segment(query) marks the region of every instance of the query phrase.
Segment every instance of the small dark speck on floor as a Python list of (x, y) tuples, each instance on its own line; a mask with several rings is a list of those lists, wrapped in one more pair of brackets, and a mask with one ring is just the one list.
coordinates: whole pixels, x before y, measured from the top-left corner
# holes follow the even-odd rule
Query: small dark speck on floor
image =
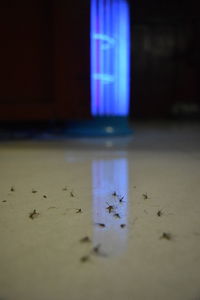
[(84, 255), (86, 256), (82, 256), (80, 259), (81, 262), (84, 263), (90, 260), (90, 256), (88, 255)]
[(148, 197), (147, 193), (145, 193), (142, 195), (144, 200), (149, 199), (149, 195)]
[(33, 219), (32, 220), (39, 216), (39, 214), (36, 210), (35, 208), (32, 213), (31, 211), (30, 215), (29, 213), (29, 218)]
[(163, 233), (160, 238), (161, 239), (171, 240), (172, 239), (172, 235), (169, 233), (163, 232)]
[(116, 212), (113, 216), (116, 218), (120, 219), (121, 218), (119, 214), (117, 213)]
[(124, 196), (120, 198), (119, 201), (121, 203), (125, 201), (123, 201), (124, 197)]
[(91, 239), (87, 236), (86, 236), (80, 239), (81, 244), (82, 243), (90, 243), (91, 241)]
[(100, 244), (96, 245), (93, 249), (93, 252), (97, 254), (99, 253), (101, 245)]
[(126, 224), (121, 224), (120, 226), (121, 228), (125, 228), (126, 226)]
[(109, 211), (107, 212), (111, 213), (114, 209), (114, 206), (112, 205), (107, 205), (109, 206), (105, 208)]
[(107, 226), (103, 223), (96, 223), (96, 225), (98, 225), (100, 227), (105, 227)]
[(157, 216), (161, 217), (163, 214), (162, 210), (158, 210), (157, 212)]

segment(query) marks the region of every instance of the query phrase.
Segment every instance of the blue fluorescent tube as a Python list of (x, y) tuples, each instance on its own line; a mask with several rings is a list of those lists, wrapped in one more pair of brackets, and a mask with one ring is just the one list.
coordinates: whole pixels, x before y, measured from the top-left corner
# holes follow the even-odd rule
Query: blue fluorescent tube
[(129, 8), (126, 0), (91, 0), (91, 33), (90, 31), (91, 46), (91, 112), (93, 116), (127, 116), (129, 112), (129, 93), (130, 89), (129, 85), (130, 67), (130, 39)]

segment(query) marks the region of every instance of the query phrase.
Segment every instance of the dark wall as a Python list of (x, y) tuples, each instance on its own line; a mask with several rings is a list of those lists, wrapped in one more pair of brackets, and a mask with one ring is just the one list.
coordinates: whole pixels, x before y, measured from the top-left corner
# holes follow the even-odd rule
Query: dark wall
[(18, 100), (18, 103), (25, 103), (28, 98), (30, 102), (51, 102), (53, 93), (52, 70), (52, 53), (53, 49), (52, 20), (52, 9), (50, 5), (47, 5), (48, 1), (31, 0), (27, 1), (20, 0), (18, 1), (1, 1), (0, 8), (0, 29), (1, 27), (0, 44), (1, 49), (0, 56), (0, 78), (1, 82), (0, 97), (1, 103), (14, 103)]
[(199, 57), (200, 49), (200, 43), (199, 39), (200, 29), (200, 14), (196, 2), (192, 1), (154, 1), (131, 1), (131, 17), (132, 39), (132, 76), (131, 85), (132, 89), (131, 104), (131, 117), (166, 117), (176, 115), (199, 115), (200, 111), (200, 78), (199, 73), (200, 61)]
[[(86, 118), (90, 117), (90, 0), (71, 1), (65, 0), (9, 0), (0, 2), (0, 120), (29, 120)], [(200, 61), (199, 57), (200, 49), (200, 14), (197, 4), (194, 0), (189, 1), (167, 0), (136, 1), (130, 0), (131, 14), (131, 54), (131, 117), (166, 117), (181, 114), (200, 115), (200, 88), (199, 75)]]
[(89, 33), (90, 13), (89, 0), (77, 2), (65, 0), (9, 0), (0, 2), (0, 120), (25, 120), (62, 119), (85, 118), (89, 116), (90, 106), (90, 89), (89, 76), (90, 68)]
[(55, 76), (56, 101), (59, 102), (59, 118), (66, 118), (70, 119), (75, 118), (88, 118), (90, 113), (90, 0), (80, 1), (70, 1), (54, 0), (54, 19), (55, 41)]

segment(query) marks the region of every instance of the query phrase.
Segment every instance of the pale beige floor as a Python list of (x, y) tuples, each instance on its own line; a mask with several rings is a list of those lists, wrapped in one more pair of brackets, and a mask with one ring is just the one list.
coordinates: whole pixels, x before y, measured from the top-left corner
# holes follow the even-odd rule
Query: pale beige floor
[[(200, 299), (200, 126), (196, 124), (147, 124), (136, 124), (133, 139), (84, 140), (3, 142), (0, 145), (0, 300), (7, 300), (61, 300), (65, 299), (74, 300), (105, 300), (109, 299), (140, 300), (168, 299), (173, 300), (191, 300)], [(105, 208), (111, 204), (121, 218), (117, 218)], [(159, 239), (164, 232), (170, 232), (172, 240)], [(28, 215), (35, 209), (39, 214), (33, 221)], [(91, 243), (81, 243), (80, 239), (86, 236), (91, 237)], [(125, 199), (120, 204), (118, 197), (111, 195), (114, 191)], [(91, 250), (100, 243), (99, 253), (95, 255)], [(81, 262), (79, 258), (89, 254), (89, 261)], [(100, 227), (95, 223), (104, 223), (107, 227)], [(164, 213), (159, 217), (156, 213), (160, 210)], [(82, 208), (82, 213), (76, 213), (78, 208)], [(147, 193), (148, 199), (143, 198), (143, 193)], [(126, 228), (121, 228), (120, 224), (126, 224)], [(10, 191), (11, 185), (16, 190)], [(38, 193), (32, 193), (33, 188)], [(61, 190), (66, 186), (67, 191)]]

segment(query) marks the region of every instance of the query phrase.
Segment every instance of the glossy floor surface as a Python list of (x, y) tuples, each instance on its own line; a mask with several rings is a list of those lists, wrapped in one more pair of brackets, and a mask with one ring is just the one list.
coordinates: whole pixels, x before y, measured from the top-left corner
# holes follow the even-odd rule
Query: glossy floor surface
[(138, 300), (191, 300), (200, 299), (200, 124), (150, 124), (135, 124), (135, 132), (132, 138), (108, 139), (72, 139), (4, 142), (0, 143), (0, 300), (6, 300), (82, 300), (105, 300), (109, 299)]

